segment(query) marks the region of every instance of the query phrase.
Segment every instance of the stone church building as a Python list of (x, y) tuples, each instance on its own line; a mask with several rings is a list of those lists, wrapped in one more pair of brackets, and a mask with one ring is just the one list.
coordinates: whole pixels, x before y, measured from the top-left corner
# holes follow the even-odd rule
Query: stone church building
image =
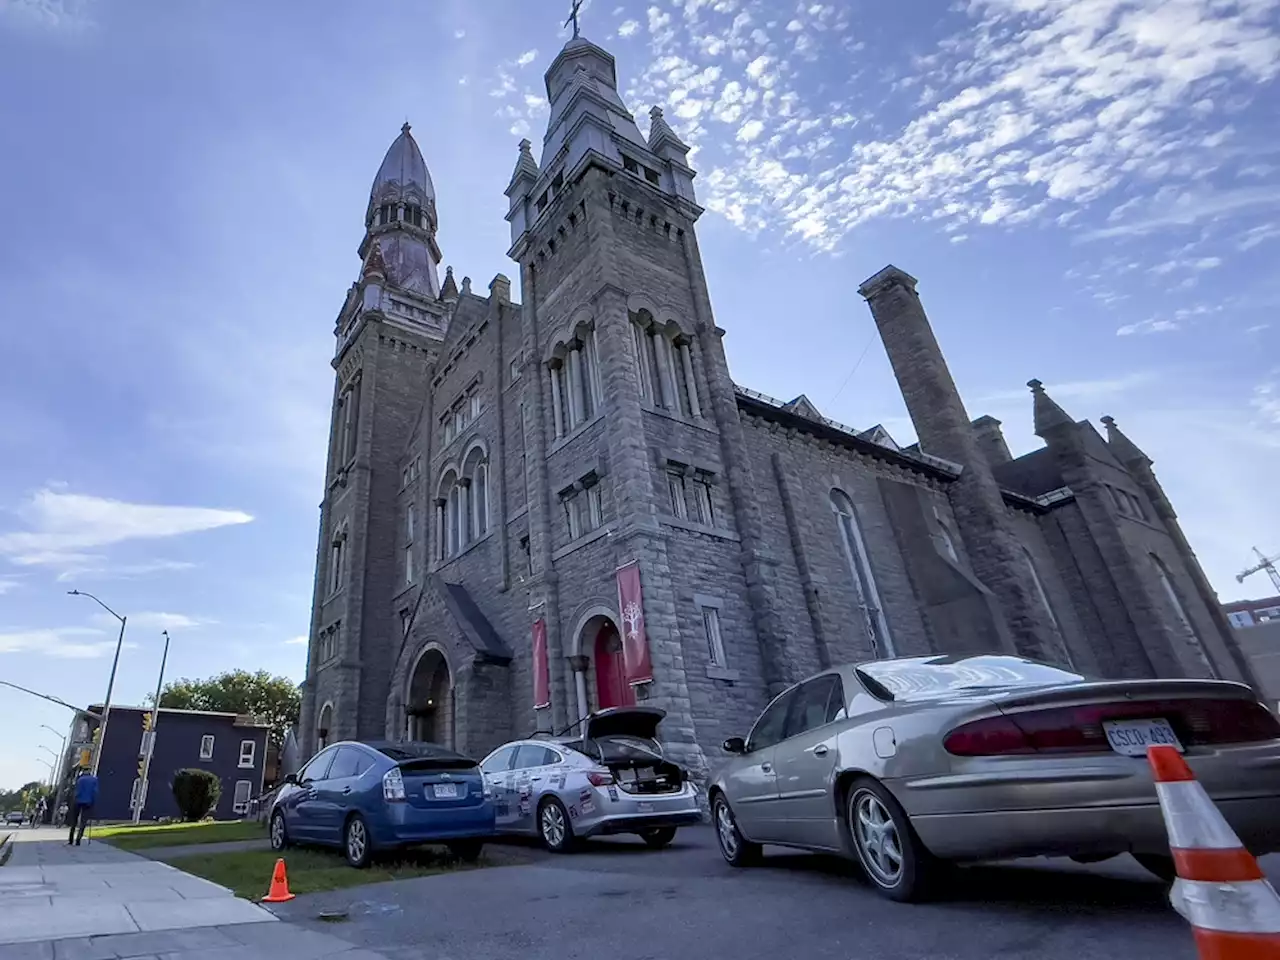
[[(620, 98), (614, 57), (586, 39), (574, 38), (544, 75), (551, 112), (540, 158), (523, 141), (506, 193), (521, 303), (502, 274), (480, 291), (440, 269), (435, 186), (407, 123), (374, 178), (359, 252), (363, 266), (337, 318), (333, 412), (301, 725), (303, 754), (343, 738), (430, 739), (479, 756), (503, 740), (541, 730), (563, 731), (592, 709), (641, 701), (668, 711), (661, 731), (673, 757), (704, 771), (726, 736), (744, 734), (771, 696), (807, 674), (839, 662), (899, 655), (1004, 650), (1106, 677), (1249, 677), (1248, 667), (1146, 455), (1104, 416), (1105, 435), (1067, 414), (1034, 379), (1027, 400), (1043, 448), (1014, 460), (993, 417), (970, 419), (909, 274), (889, 265), (861, 285), (917, 431), (919, 445), (901, 449), (882, 428), (855, 430), (825, 418), (804, 396), (784, 403), (734, 384), (704, 274), (695, 228), (700, 215), (688, 149), (654, 107), (645, 136)], [(621, 653), (618, 570), (637, 561), (651, 677), (636, 685)], [(545, 624), (544, 656), (535, 657), (534, 624)], [(535, 667), (547, 677), (546, 695), (535, 698)]]

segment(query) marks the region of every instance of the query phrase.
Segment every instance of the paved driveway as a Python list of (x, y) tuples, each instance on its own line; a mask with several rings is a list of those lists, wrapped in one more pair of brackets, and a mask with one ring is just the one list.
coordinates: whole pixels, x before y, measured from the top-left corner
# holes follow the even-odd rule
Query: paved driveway
[[(896, 905), (868, 890), (856, 868), (836, 860), (772, 850), (762, 867), (736, 871), (721, 862), (710, 828), (683, 829), (672, 849), (654, 853), (627, 839), (594, 842), (584, 853), (558, 857), (533, 852), (530, 864), (400, 882), (304, 898), (276, 910), (283, 917), (310, 924), (321, 909), (350, 909), (348, 922), (322, 925), (327, 932), (406, 960), (475, 956), (493, 960), (566, 960), (607, 956), (614, 960), (804, 957), (808, 960), (920, 958), (935, 960), (1072, 960), (1123, 955), (1188, 960), (1196, 956), (1188, 927), (1169, 907), (1164, 888), (1127, 857), (1087, 868), (1055, 860), (966, 868), (946, 901), (927, 905)], [(1280, 875), (1280, 862), (1271, 857), (1271, 874)]]

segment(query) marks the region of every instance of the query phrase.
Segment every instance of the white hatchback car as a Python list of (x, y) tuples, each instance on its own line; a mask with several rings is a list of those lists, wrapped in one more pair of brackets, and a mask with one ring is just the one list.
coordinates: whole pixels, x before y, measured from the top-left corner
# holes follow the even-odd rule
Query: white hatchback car
[(571, 849), (577, 839), (600, 835), (631, 833), (640, 836), (649, 847), (660, 848), (672, 843), (678, 827), (703, 821), (696, 789), (680, 766), (666, 760), (655, 733), (666, 712), (652, 707), (617, 707), (598, 712), (585, 720), (583, 737), (542, 737), (510, 742), (496, 749), (480, 765), (496, 805), (496, 832), (538, 836), (549, 850), (560, 853)]

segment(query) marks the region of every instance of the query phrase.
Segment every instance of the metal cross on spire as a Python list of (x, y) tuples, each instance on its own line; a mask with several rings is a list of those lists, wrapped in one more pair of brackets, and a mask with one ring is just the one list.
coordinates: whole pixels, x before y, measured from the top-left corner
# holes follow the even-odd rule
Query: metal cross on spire
[(565, 22), (565, 26), (572, 24), (573, 30), (573, 38), (579, 38), (579, 16), (584, 0), (573, 0), (571, 13), (569, 17)]

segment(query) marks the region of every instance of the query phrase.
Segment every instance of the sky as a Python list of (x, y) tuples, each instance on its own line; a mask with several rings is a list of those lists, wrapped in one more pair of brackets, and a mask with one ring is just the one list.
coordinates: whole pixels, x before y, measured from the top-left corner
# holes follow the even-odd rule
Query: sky
[[(517, 0), (345, 3), (335, 0), (0, 0), (0, 343), (0, 678), (83, 705), (104, 696), (119, 622), (73, 588), (93, 593), (128, 619), (114, 700), (138, 704), (156, 685), (164, 629), (172, 636), (169, 676), (201, 677), (238, 666), (303, 678), (332, 381), (333, 323), (354, 278), (369, 185), (388, 146), (408, 119), (435, 180), (444, 261), (482, 290), (499, 271), (515, 279), (504, 193), (522, 137), (539, 142), (548, 116), (542, 75), (565, 40), (568, 2)], [(1016, 455), (1036, 448), (1026, 381), (1036, 377), (1077, 420), (1111, 415), (1149, 455), (1209, 576), (1224, 600), (1271, 594), (1265, 574), (1236, 583), (1256, 547), (1280, 553), (1280, 374), (1274, 318), (1280, 305), (1280, 0), (903, 0), (893, 3), (768, 0), (589, 0), (582, 11), (582, 33), (616, 55), (622, 94), (644, 130), (653, 104), (694, 149), (700, 245), (736, 382), (784, 400), (804, 392), (826, 416), (862, 429), (882, 422), (900, 443), (913, 433), (858, 285), (889, 262), (913, 274), (971, 416), (997, 416)], [(71, 713), (0, 686), (0, 787), (40, 778)]]

